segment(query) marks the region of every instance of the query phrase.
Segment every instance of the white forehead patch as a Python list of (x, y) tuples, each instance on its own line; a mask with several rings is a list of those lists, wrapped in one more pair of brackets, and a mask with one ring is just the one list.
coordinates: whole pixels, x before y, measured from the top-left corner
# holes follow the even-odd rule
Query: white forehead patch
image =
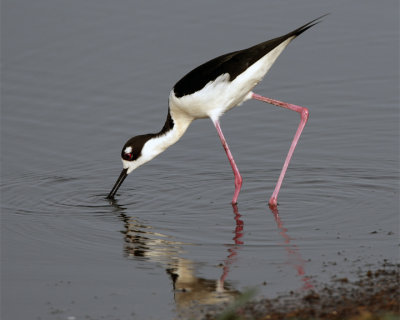
[(131, 146), (127, 146), (129, 147), (125, 148), (124, 153), (131, 153), (132, 151), (132, 147)]

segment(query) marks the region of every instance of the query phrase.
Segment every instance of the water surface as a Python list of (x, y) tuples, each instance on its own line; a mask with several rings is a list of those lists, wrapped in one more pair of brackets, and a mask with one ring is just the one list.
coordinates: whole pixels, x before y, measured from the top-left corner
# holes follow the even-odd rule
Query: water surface
[[(280, 292), (306, 290), (317, 282), (329, 281), (333, 275), (352, 277), (358, 268), (398, 259), (399, 194), (398, 3), (389, 0), (384, 5), (372, 1), (306, 2), (287, 1), (273, 4), (264, 1), (196, 2), (186, 1), (133, 3), (124, 1), (2, 1), (2, 104), (1, 141), (2, 171), (1, 187), (2, 203), (2, 319), (159, 319), (196, 317), (212, 305), (231, 300), (248, 287), (257, 287), (261, 296), (273, 297)], [(238, 206), (233, 208), (230, 204), (234, 186), (232, 172), (212, 123), (207, 120), (195, 121), (181, 140), (156, 159), (131, 174), (121, 188), (115, 203), (105, 199), (121, 169), (119, 154), (124, 142), (133, 135), (158, 131), (164, 123), (169, 92), (174, 83), (188, 71), (209, 59), (283, 34), (327, 12), (332, 14), (290, 44), (255, 92), (274, 98), (309, 107), (311, 115), (286, 176), (279, 199), (279, 213), (266, 207), (299, 120), (297, 114), (255, 101), (250, 101), (226, 114), (221, 124), (244, 179)], [(197, 308), (188, 310), (194, 300)]]

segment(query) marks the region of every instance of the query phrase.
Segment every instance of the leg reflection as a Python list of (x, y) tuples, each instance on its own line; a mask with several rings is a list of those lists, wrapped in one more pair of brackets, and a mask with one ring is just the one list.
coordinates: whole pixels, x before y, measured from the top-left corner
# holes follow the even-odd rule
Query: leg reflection
[(234, 232), (234, 236), (232, 240), (234, 241), (234, 245), (232, 246), (228, 249), (228, 253), (229, 253), (226, 259), (224, 260), (223, 273), (220, 278), (219, 282), (219, 286), (223, 286), (224, 282), (228, 275), (230, 268), (230, 267), (234, 262), (238, 253), (237, 253), (239, 246), (239, 245), (243, 245), (244, 243), (241, 239), (243, 236), (243, 231), (244, 223), (241, 219), (240, 220), (241, 216), (238, 211), (238, 207), (237, 204), (232, 204), (233, 209), (234, 219), (236, 224)]
[(300, 276), (304, 284), (302, 289), (312, 289), (313, 287), (309, 278), (305, 275), (305, 271), (304, 266), (305, 266), (305, 262), (302, 257), (297, 246), (290, 241), (294, 240), (289, 236), (287, 232), (288, 230), (284, 227), (279, 214), (277, 207), (270, 208), (274, 216), (277, 226), (280, 231), (280, 233), (284, 240), (286, 250), (288, 254), (290, 263), (296, 270), (298, 275)]

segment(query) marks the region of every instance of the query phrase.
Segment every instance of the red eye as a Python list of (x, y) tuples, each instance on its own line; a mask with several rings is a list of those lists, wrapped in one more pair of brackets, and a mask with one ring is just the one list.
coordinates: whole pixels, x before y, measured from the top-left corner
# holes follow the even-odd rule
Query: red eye
[(124, 160), (131, 161), (133, 157), (133, 153), (124, 153), (123, 158)]

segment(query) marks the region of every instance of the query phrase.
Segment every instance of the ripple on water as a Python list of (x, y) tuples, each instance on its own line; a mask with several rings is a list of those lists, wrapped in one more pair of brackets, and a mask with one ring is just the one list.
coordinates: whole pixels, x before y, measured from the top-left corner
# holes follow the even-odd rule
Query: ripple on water
[(100, 213), (102, 209), (107, 207), (105, 201), (99, 201), (103, 196), (100, 190), (93, 187), (83, 190), (87, 184), (84, 180), (76, 177), (64, 177), (57, 175), (39, 176), (31, 174), (15, 178), (11, 181), (8, 181), (6, 186), (3, 186), (4, 204), (5, 208), (15, 213), (28, 214), (32, 213), (45, 214), (50, 213), (55, 214), (82, 212), (86, 208), (91, 210), (95, 209)]
[[(210, 233), (208, 239), (213, 243), (220, 243), (219, 237), (212, 236), (212, 230), (208, 226), (213, 226), (215, 221), (208, 219), (201, 225), (198, 221), (204, 219), (204, 215), (215, 209), (202, 207), (201, 195), (196, 194), (196, 190), (205, 189), (206, 179), (193, 179), (188, 176), (186, 180), (181, 178), (179, 185), (173, 186), (170, 182), (174, 174), (168, 175), (168, 179), (160, 174), (156, 177), (151, 174), (137, 174), (133, 180), (124, 183), (115, 201), (110, 201), (105, 198), (116, 178), (111, 171), (104, 176), (104, 170), (93, 168), (89, 173), (83, 165), (62, 171), (47, 172), (43, 174), (23, 173), (18, 176), (9, 177), (2, 187), (3, 207), (7, 215), (20, 215), (25, 217), (15, 219), (7, 228), (14, 233), (37, 240), (54, 239), (55, 235), (62, 237), (71, 245), (80, 248), (93, 245), (101, 238), (102, 244), (108, 238), (121, 239), (120, 231), (124, 230), (124, 219), (121, 218), (121, 214), (131, 217), (140, 217), (140, 224), (148, 226), (156, 231), (148, 231), (145, 237), (147, 245), (154, 251), (170, 251), (185, 244), (201, 243), (204, 233)], [(232, 209), (228, 207), (227, 215), (231, 218)], [(131, 222), (129, 224), (134, 228), (139, 225)], [(172, 236), (177, 240), (163, 239)], [(113, 220), (114, 224), (109, 224), (109, 219)], [(129, 255), (128, 244), (125, 251)], [(207, 231), (202, 232), (203, 226)], [(160, 239), (159, 234), (163, 235)]]
[[(53, 243), (58, 242), (64, 247), (82, 249), (87, 253), (101, 242), (104, 250), (116, 244), (113, 240), (120, 238), (117, 232), (120, 225), (110, 224), (110, 219), (115, 220), (117, 209), (113, 207), (110, 212), (110, 204), (106, 201), (104, 192), (99, 185), (90, 180), (88, 174), (77, 175), (73, 170), (67, 170), (63, 172), (66, 176), (61, 176), (59, 172), (50, 172), (39, 175), (32, 173), (12, 177), (3, 182), (2, 191), (3, 199), (2, 204), (3, 218), (11, 223), (5, 223), (4, 228), (13, 236), (17, 236), (21, 239), (32, 239), (31, 245), (39, 248), (43, 241)], [(98, 219), (99, 215), (103, 219)]]

